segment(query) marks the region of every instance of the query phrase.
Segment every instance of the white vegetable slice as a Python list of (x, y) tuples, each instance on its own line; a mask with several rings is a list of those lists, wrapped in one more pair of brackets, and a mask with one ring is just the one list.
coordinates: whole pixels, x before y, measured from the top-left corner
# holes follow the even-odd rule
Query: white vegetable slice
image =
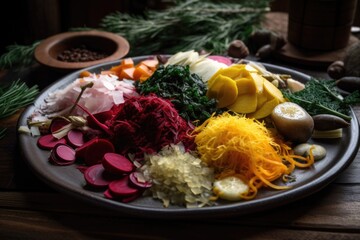
[(249, 188), (247, 184), (237, 177), (233, 176), (232, 176), (217, 180), (214, 183), (213, 192), (218, 196), (223, 199), (231, 201), (238, 201), (242, 199), (241, 195), (242, 195), (248, 192)]

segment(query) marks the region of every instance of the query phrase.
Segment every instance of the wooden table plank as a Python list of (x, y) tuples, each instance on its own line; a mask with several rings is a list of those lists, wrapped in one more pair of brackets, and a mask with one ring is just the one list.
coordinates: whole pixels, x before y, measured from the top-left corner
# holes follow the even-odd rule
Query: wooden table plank
[[(304, 229), (309, 228), (325, 231), (338, 230), (336, 231), (356, 232), (360, 233), (360, 200), (360, 189), (358, 185), (352, 185), (332, 184), (317, 193), (298, 201), (273, 209), (243, 216), (237, 216), (226, 218), (216, 218), (206, 217), (207, 221), (212, 222), (218, 222), (222, 225), (231, 224), (268, 227), (272, 226)], [(65, 194), (54, 192), (0, 192), (0, 209), (10, 209), (21, 212), (26, 211), (33, 211), (46, 212), (51, 215), (64, 214), (72, 214), (87, 217), (107, 217), (111, 216), (120, 219), (136, 219), (140, 217), (128, 215), (102, 207), (93, 205), (74, 198)], [(145, 221), (152, 221), (155, 219), (151, 216), (146, 216)], [(193, 218), (195, 222), (201, 222), (204, 218), (198, 219)], [(186, 219), (185, 222), (190, 219)]]
[(355, 239), (360, 238), (360, 232), (338, 232), (336, 229), (327, 231), (295, 227), (291, 228), (285, 225), (277, 227), (270, 227), (259, 225), (255, 225), (239, 224), (235, 222), (228, 222), (225, 224), (219, 221), (211, 222), (207, 220), (194, 222), (195, 221), (169, 221), (128, 219), (108, 216), (96, 217), (64, 213), (55, 213), (49, 214), (45, 212), (19, 211), (0, 209), (1, 218), (0, 221), (0, 237), (3, 239), (35, 239), (39, 240), (44, 239), (85, 239), (190, 239), (263, 239), (326, 239)]

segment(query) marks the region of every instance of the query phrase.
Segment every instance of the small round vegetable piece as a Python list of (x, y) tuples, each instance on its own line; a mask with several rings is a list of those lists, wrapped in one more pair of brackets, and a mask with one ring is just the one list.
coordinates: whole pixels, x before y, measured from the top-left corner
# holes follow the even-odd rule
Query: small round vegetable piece
[(218, 196), (223, 199), (231, 201), (238, 201), (242, 199), (241, 195), (246, 194), (249, 190), (249, 189), (248, 185), (243, 182), (240, 178), (234, 176), (230, 176), (219, 180), (216, 180), (214, 183), (213, 192)]
[(66, 137), (67, 137), (67, 141), (72, 147), (76, 148), (82, 146), (84, 143), (84, 136), (83, 132), (77, 129), (73, 129), (69, 131)]
[(55, 147), (55, 145), (59, 144), (60, 143), (64, 144), (66, 143), (66, 139), (65, 138), (57, 139), (51, 134), (47, 134), (40, 137), (39, 138), (37, 142), (38, 147), (42, 149), (49, 150), (50, 150)]
[(106, 177), (106, 173), (104, 168), (103, 168), (102, 164), (96, 164), (86, 169), (84, 173), (84, 177), (88, 185), (98, 188), (106, 187), (115, 179), (111, 179), (108, 177)]
[(110, 183), (108, 187), (109, 187), (109, 190), (112, 196), (117, 197), (127, 197), (135, 195), (140, 191), (136, 188), (134, 188), (129, 185), (129, 176), (124, 176), (124, 177), (118, 180), (115, 180)]
[(86, 165), (91, 166), (96, 164), (101, 163), (104, 154), (115, 151), (113, 144), (108, 140), (106, 139), (95, 138), (87, 142), (80, 147), (76, 149), (76, 158), (83, 159)]
[(140, 189), (146, 189), (151, 187), (152, 185), (152, 183), (148, 181), (146, 181), (142, 173), (138, 172), (133, 172), (129, 174), (129, 178), (131, 185)]
[(55, 145), (51, 152), (49, 159), (50, 162), (56, 165), (62, 166), (69, 165), (73, 164), (75, 161), (76, 160), (75, 155), (75, 150), (71, 147), (67, 145), (62, 143), (57, 143), (59, 144)]
[(108, 152), (110, 153), (105, 153), (103, 157), (102, 162), (103, 165), (106, 170), (112, 173), (117, 174), (129, 173), (133, 171), (134, 167), (133, 163), (125, 157), (119, 154)]
[(290, 102), (285, 102), (276, 106), (273, 110), (271, 116), (273, 122), (275, 126), (279, 133), (287, 139), (294, 142), (302, 143), (307, 141), (311, 136), (314, 129), (314, 123), (313, 119), (302, 107), (297, 104)]
[(322, 146), (317, 144), (313, 144), (303, 143), (294, 147), (294, 153), (297, 155), (304, 156), (306, 157), (310, 155), (310, 151), (312, 151), (312, 154), (314, 158), (314, 160), (319, 160), (323, 159), (326, 155), (326, 149)]

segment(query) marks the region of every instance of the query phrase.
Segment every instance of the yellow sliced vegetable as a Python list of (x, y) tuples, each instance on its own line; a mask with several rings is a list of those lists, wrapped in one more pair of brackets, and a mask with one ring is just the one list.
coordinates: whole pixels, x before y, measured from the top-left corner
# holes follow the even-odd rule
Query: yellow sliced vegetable
[(238, 95), (237, 99), (235, 101), (232, 105), (228, 106), (228, 109), (238, 113), (245, 113), (243, 114), (250, 113), (256, 111), (257, 105), (257, 97), (256, 93), (250, 93), (246, 94)]
[(230, 78), (220, 74), (214, 79), (212, 84), (209, 88), (207, 94), (208, 97), (217, 99), (218, 101), (217, 107), (220, 108), (226, 107), (234, 103), (237, 97), (238, 93), (237, 87), (235, 81)]
[(233, 201), (238, 201), (242, 199), (242, 196), (249, 192), (249, 186), (245, 183), (239, 178), (234, 176), (230, 176), (225, 178), (217, 180), (214, 183), (213, 192), (219, 197), (226, 200)]
[(270, 82), (266, 80), (265, 80), (263, 85), (266, 92), (273, 97), (278, 99), (279, 103), (285, 102), (285, 97), (284, 99), (283, 95), (280, 90), (276, 87)]
[(271, 100), (266, 102), (257, 110), (251, 114), (247, 115), (248, 117), (257, 119), (261, 119), (266, 117), (270, 115), (275, 107), (279, 104), (279, 103), (278, 99), (274, 98)]
[(241, 94), (252, 93), (256, 93), (256, 88), (254, 80), (251, 78), (240, 78), (235, 80), (238, 89), (238, 93), (239, 95)]

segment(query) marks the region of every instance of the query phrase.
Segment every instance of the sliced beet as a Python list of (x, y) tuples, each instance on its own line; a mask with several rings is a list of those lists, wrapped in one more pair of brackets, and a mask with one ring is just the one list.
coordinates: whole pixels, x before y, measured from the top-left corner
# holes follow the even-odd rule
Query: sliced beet
[(122, 155), (115, 153), (107, 152), (109, 153), (104, 154), (102, 161), (102, 163), (105, 169), (110, 172), (116, 174), (120, 174), (133, 172), (134, 166), (132, 162)]
[(66, 139), (62, 138), (60, 139), (54, 138), (52, 134), (48, 134), (46, 135), (40, 136), (37, 142), (38, 147), (42, 149), (50, 150), (56, 146), (54, 145), (61, 143), (65, 144), (66, 143)]
[(73, 129), (68, 132), (66, 137), (68, 142), (72, 147), (76, 148), (81, 147), (84, 143), (84, 135), (82, 131), (78, 129)]
[(76, 158), (83, 159), (84, 163), (90, 166), (100, 163), (102, 161), (104, 154), (115, 151), (113, 144), (108, 140), (105, 139), (95, 138), (87, 142), (80, 147), (76, 149)]
[(49, 130), (50, 130), (50, 133), (53, 133), (57, 131), (70, 123), (71, 122), (66, 119), (59, 117), (56, 118), (54, 118), (51, 122)]
[(104, 192), (104, 196), (109, 199), (116, 200), (126, 203), (130, 202), (136, 199), (141, 196), (143, 192), (141, 191), (139, 191), (136, 193), (126, 197), (118, 197), (113, 195), (109, 189), (108, 189)]
[(119, 199), (122, 201), (120, 202), (126, 203), (130, 202), (136, 199), (142, 195), (143, 193), (143, 191), (138, 191), (138, 192), (130, 196)]
[(115, 180), (110, 183), (108, 187), (111, 194), (112, 195), (115, 197), (128, 197), (138, 193), (139, 191), (139, 189), (132, 187), (129, 184), (129, 176), (124, 176), (124, 177), (118, 180)]
[[(112, 118), (112, 111), (110, 110), (106, 111), (105, 111), (94, 114), (93, 115), (100, 123), (104, 123)], [(99, 128), (98, 126), (92, 118), (88, 116), (87, 119), (87, 123), (89, 127), (97, 129)]]
[(104, 196), (109, 199), (115, 199), (116, 197), (111, 193), (109, 189), (108, 189), (104, 192)]
[(52, 150), (49, 158), (50, 162), (56, 165), (64, 166), (65, 165), (70, 165), (74, 163), (76, 158), (75, 157), (75, 150), (71, 147), (65, 144), (60, 143), (56, 145), (55, 146)]
[(131, 185), (137, 188), (144, 189), (150, 188), (152, 185), (152, 183), (148, 181), (145, 180), (142, 174), (143, 173), (137, 172), (133, 172), (129, 174), (129, 178), (130, 182)]
[(107, 187), (110, 183), (111, 182), (115, 180), (108, 177), (107, 176), (104, 167), (103, 168), (102, 164), (97, 164), (87, 168), (84, 172), (84, 177), (88, 185), (89, 185), (96, 188)]

